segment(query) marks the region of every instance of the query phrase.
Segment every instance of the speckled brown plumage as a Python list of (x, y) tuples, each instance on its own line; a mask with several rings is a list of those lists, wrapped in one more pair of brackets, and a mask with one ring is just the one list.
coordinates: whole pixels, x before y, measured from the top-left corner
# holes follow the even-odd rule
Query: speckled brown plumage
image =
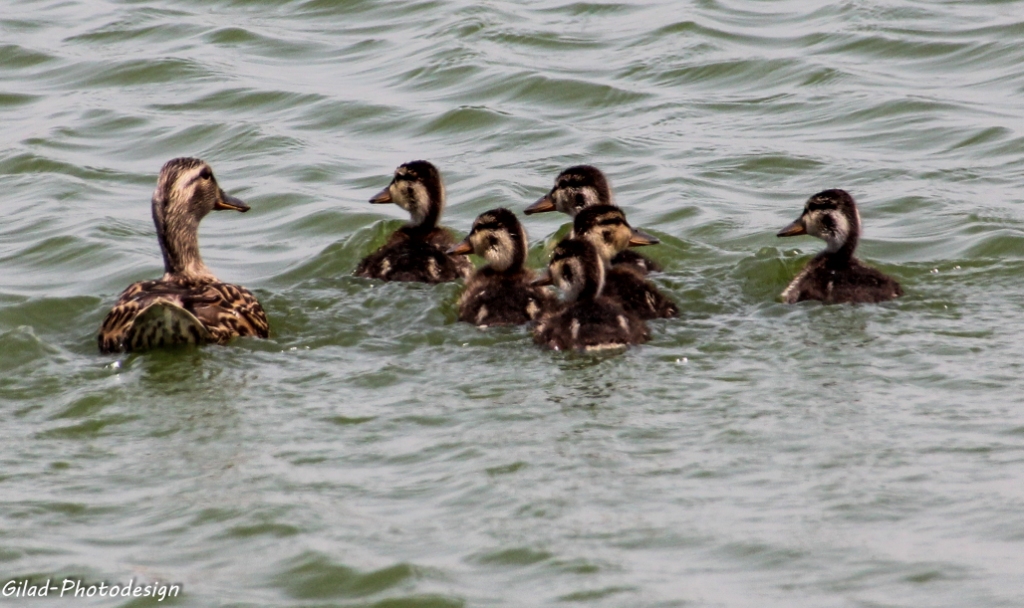
[(122, 293), (102, 324), (98, 336), (98, 347), (103, 352), (137, 351), (182, 344), (224, 343), (236, 336), (254, 336), (264, 338), (268, 337), (268, 322), (264, 311), (252, 293), (242, 287), (219, 281), (205, 265), (199, 253), (197, 232), (200, 220), (211, 210), (227, 209), (245, 212), (250, 208), (243, 202), (224, 193), (217, 184), (209, 165), (199, 159), (179, 158), (167, 162), (162, 169), (152, 201), (153, 217), (165, 266), (164, 276), (160, 279), (133, 283)]
[(467, 281), (466, 287), (459, 300), (459, 320), (480, 326), (517, 325), (533, 321), (555, 309), (558, 300), (547, 289), (531, 284), (535, 278), (534, 273), (524, 267), (527, 254), (527, 234), (513, 212), (503, 208), (497, 208), (483, 213), (477, 217), (469, 234), (463, 242), (449, 250), (450, 253), (464, 254), (473, 253), (485, 259), (489, 263), (475, 272)]
[(450, 256), (446, 252), (456, 242), (447, 230), (437, 225), (445, 205), (445, 190), (438, 170), (429, 161), (417, 160), (398, 166), (390, 184), (369, 201), (374, 204), (394, 203), (410, 213), (412, 221), (391, 235), (384, 245), (360, 261), (354, 273), (356, 276), (391, 281), (405, 281), (435, 283), (446, 282), (468, 277), (474, 267), (464, 256)]
[(807, 300), (818, 300), (828, 304), (851, 303), (878, 303), (904, 295), (898, 282), (883, 273), (860, 262), (854, 255), (861, 231), (860, 216), (853, 198), (843, 190), (833, 189), (820, 192), (809, 198), (800, 217), (778, 233), (781, 238), (806, 234), (826, 240), (826, 249), (813, 258), (779, 296), (785, 303), (794, 303)]
[[(613, 205), (611, 189), (606, 177), (600, 169), (590, 165), (577, 165), (565, 169), (555, 178), (555, 182), (550, 191), (524, 210), (526, 215), (554, 211), (558, 211), (574, 218), (583, 210), (589, 207), (601, 205)], [(662, 266), (653, 260), (637, 252), (628, 250), (621, 252), (610, 261), (614, 265), (621, 264), (633, 267), (642, 274), (662, 271)]]
[(590, 351), (622, 348), (628, 345), (646, 342), (649, 338), (649, 332), (643, 320), (626, 311), (615, 301), (602, 295), (604, 264), (593, 245), (583, 240), (565, 239), (555, 248), (549, 267), (549, 277), (567, 295), (567, 303), (559, 310), (542, 318), (534, 329), (534, 339), (537, 344), (556, 350), (569, 350)]
[(575, 237), (589, 242), (595, 246), (606, 266), (603, 295), (616, 301), (628, 312), (636, 315), (642, 319), (664, 318), (677, 316), (679, 311), (675, 303), (661, 293), (653, 283), (645, 279), (642, 271), (632, 264), (616, 264), (610, 263), (628, 251), (627, 247), (654, 244), (658, 242), (654, 237), (632, 228), (627, 221), (623, 210), (613, 205), (594, 205), (581, 210), (574, 218), (573, 233)]

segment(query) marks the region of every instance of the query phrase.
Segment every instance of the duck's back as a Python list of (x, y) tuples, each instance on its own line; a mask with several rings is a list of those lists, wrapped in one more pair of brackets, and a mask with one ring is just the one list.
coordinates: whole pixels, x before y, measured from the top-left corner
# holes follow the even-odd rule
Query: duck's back
[(473, 265), (463, 256), (454, 257), (445, 253), (455, 242), (448, 231), (442, 228), (436, 228), (425, 235), (411, 235), (402, 230), (396, 231), (382, 247), (362, 260), (355, 271), (356, 276), (392, 281), (403, 281), (436, 283), (452, 281), (469, 276)]
[(613, 266), (617, 265), (629, 268), (638, 271), (641, 275), (645, 275), (651, 272), (661, 272), (663, 268), (659, 263), (631, 249), (627, 249), (615, 255), (610, 261)]
[(851, 258), (847, 263), (839, 264), (830, 261), (827, 255), (819, 255), (810, 262), (783, 292), (781, 296), (784, 302), (791, 303), (808, 300), (817, 300), (826, 303), (876, 303), (886, 301), (903, 295), (903, 291), (898, 282), (878, 270), (863, 264), (855, 258)]
[(547, 316), (541, 319), (534, 331), (534, 339), (536, 343), (557, 350), (597, 350), (622, 347), (631, 344), (645, 343), (649, 338), (649, 332), (644, 321), (625, 311), (613, 300), (601, 296), (593, 300), (574, 302), (561, 311)]
[(269, 335), (269, 325), (264, 311), (254, 295), (243, 287), (216, 281), (171, 281), (158, 280), (133, 283), (123, 292), (101, 326), (98, 339), (101, 352), (137, 351), (176, 345), (212, 343), (225, 343), (235, 336), (253, 336), (265, 338)]
[(638, 272), (629, 267), (623, 266), (613, 266), (606, 273), (604, 286), (602, 294), (618, 302), (624, 310), (637, 316), (642, 319), (650, 319), (674, 317), (678, 315), (679, 310), (677, 305), (666, 297), (649, 281), (645, 280)]
[(500, 273), (485, 267), (476, 272), (468, 281), (466, 288), (459, 301), (459, 320), (483, 326), (502, 325), (517, 325), (534, 321), (556, 309), (557, 299), (546, 290), (538, 286), (531, 285), (532, 273), (526, 270), (510, 274)]

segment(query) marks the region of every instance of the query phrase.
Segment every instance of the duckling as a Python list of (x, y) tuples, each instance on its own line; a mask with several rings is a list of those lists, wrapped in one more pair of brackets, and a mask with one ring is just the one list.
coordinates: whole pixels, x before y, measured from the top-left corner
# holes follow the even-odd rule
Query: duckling
[(200, 221), (212, 210), (247, 211), (251, 208), (237, 198), (227, 195), (218, 185), (209, 164), (194, 158), (177, 158), (167, 162), (161, 170), (152, 201), (152, 212), (166, 273), (160, 279), (133, 283), (123, 292), (103, 322), (98, 335), (99, 350), (105, 353), (143, 350), (180, 344), (225, 343), (235, 336), (268, 337), (268, 322), (264, 310), (253, 294), (243, 287), (220, 282), (205, 265), (200, 255), (197, 234)]
[(659, 239), (631, 227), (626, 220), (624, 212), (616, 206), (603, 204), (586, 207), (575, 216), (572, 237), (589, 241), (598, 251), (606, 267), (603, 295), (616, 301), (627, 311), (644, 320), (678, 316), (678, 306), (659, 291), (654, 284), (647, 280), (631, 265), (610, 263), (615, 256), (630, 247), (657, 244)]
[(826, 249), (813, 258), (782, 292), (781, 297), (786, 304), (807, 300), (819, 300), (825, 303), (877, 303), (901, 296), (904, 292), (898, 282), (879, 271), (865, 265), (854, 257), (861, 230), (860, 216), (853, 198), (843, 189), (830, 189), (818, 193), (808, 199), (801, 216), (778, 233), (778, 238), (807, 234), (826, 240)]
[(445, 204), (445, 189), (438, 171), (429, 161), (418, 160), (403, 164), (398, 167), (390, 184), (369, 201), (373, 204), (395, 203), (410, 213), (411, 222), (395, 231), (384, 245), (361, 261), (355, 272), (355, 276), (393, 281), (405, 281), (440, 283), (468, 277), (473, 269), (472, 263), (463, 256), (452, 257), (445, 252), (456, 242), (445, 228), (437, 226)]
[(537, 319), (542, 315), (553, 311), (557, 304), (555, 297), (543, 288), (530, 284), (534, 279), (534, 273), (524, 267), (527, 253), (527, 234), (513, 212), (503, 208), (498, 208), (481, 214), (476, 220), (469, 235), (460, 243), (447, 250), (448, 255), (464, 255), (473, 253), (484, 258), (489, 263), (478, 270), (468, 279), (465, 290), (459, 300), (459, 320), (482, 326), (523, 324)]
[[(574, 217), (584, 208), (595, 205), (612, 205), (612, 195), (606, 176), (598, 168), (588, 165), (576, 165), (563, 170), (556, 178), (554, 185), (549, 193), (543, 196), (523, 211), (526, 215), (552, 211), (558, 211)], [(617, 253), (611, 262), (615, 265), (623, 264), (635, 267), (644, 276), (650, 272), (659, 272), (663, 269), (657, 262), (635, 252), (624, 250)]]
[(567, 302), (560, 311), (543, 316), (534, 329), (534, 342), (555, 350), (570, 350), (591, 351), (622, 347), (645, 342), (649, 339), (649, 332), (643, 320), (626, 311), (615, 301), (602, 295), (604, 280), (604, 264), (597, 250), (590, 242), (571, 238), (562, 241), (556, 246), (549, 264), (548, 274), (534, 283), (539, 284), (555, 283), (563, 292)]

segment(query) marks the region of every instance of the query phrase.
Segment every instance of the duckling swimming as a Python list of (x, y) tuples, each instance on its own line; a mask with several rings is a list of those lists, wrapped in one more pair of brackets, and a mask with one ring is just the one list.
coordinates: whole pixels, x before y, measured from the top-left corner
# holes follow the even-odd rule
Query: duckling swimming
[(646, 280), (631, 264), (610, 264), (611, 260), (629, 247), (657, 244), (659, 239), (630, 227), (622, 210), (614, 205), (602, 205), (585, 207), (575, 216), (572, 237), (588, 241), (595, 246), (606, 265), (605, 279), (602, 294), (618, 302), (626, 311), (646, 320), (658, 318), (674, 317), (678, 315), (678, 306), (659, 291), (654, 284)]
[(573, 350), (590, 351), (624, 347), (628, 345), (646, 342), (650, 336), (644, 321), (626, 311), (615, 301), (602, 295), (604, 279), (604, 264), (597, 250), (590, 242), (576, 239), (565, 239), (556, 246), (551, 259), (547, 276), (538, 280), (538, 284), (552, 282), (565, 294), (567, 302), (561, 310), (543, 317), (534, 329), (534, 342), (555, 350)]
[(863, 264), (853, 255), (858, 243), (861, 230), (860, 216), (853, 199), (845, 190), (831, 189), (817, 193), (808, 200), (801, 216), (778, 233), (779, 238), (807, 234), (826, 240), (826, 249), (813, 258), (780, 295), (785, 304), (807, 300), (819, 300), (825, 303), (877, 303), (901, 296), (904, 292), (898, 282), (879, 271)]
[[(611, 191), (606, 176), (598, 168), (588, 165), (579, 165), (567, 168), (556, 177), (554, 186), (549, 192), (527, 208), (524, 213), (528, 215), (543, 212), (558, 211), (574, 217), (584, 208), (595, 205), (612, 205)], [(618, 253), (612, 260), (613, 265), (625, 264), (633, 266), (644, 275), (650, 272), (659, 272), (663, 269), (658, 263), (640, 254), (627, 250)]]
[(390, 184), (369, 201), (374, 204), (394, 203), (410, 213), (411, 222), (395, 231), (383, 246), (360, 262), (355, 272), (355, 276), (393, 281), (405, 281), (440, 283), (468, 277), (473, 269), (472, 263), (463, 256), (450, 256), (446, 252), (455, 242), (450, 233), (437, 225), (445, 204), (445, 190), (438, 170), (428, 161), (419, 160), (403, 164), (397, 168)]
[(541, 315), (554, 311), (557, 305), (557, 299), (545, 289), (531, 284), (535, 277), (531, 270), (524, 268), (527, 252), (527, 234), (513, 212), (503, 208), (498, 208), (482, 214), (476, 219), (469, 235), (460, 243), (447, 250), (449, 255), (464, 255), (473, 253), (484, 258), (489, 263), (478, 270), (468, 279), (465, 290), (459, 300), (459, 320), (482, 326), (523, 324), (538, 319)]
[(136, 351), (181, 344), (224, 343), (236, 336), (253, 336), (264, 338), (268, 337), (268, 322), (263, 309), (253, 294), (243, 287), (218, 281), (200, 257), (197, 234), (200, 221), (212, 210), (248, 211), (249, 207), (239, 199), (227, 195), (218, 185), (208, 164), (196, 158), (175, 158), (162, 167), (152, 202), (152, 212), (166, 272), (161, 279), (133, 283), (123, 292), (103, 322), (98, 337), (100, 352)]

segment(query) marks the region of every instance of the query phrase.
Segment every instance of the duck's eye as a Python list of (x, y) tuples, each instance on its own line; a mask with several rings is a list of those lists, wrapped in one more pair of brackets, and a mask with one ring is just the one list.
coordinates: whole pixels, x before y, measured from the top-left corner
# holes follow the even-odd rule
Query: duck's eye
[(488, 237), (488, 248), (492, 248), (492, 249), (496, 247), (498, 243), (498, 238), (492, 235)]
[(202, 169), (199, 175), (200, 178), (206, 180), (212, 179), (212, 171), (207, 167)]
[(822, 229), (826, 232), (831, 233), (835, 232), (836, 223), (833, 217), (830, 214), (826, 214), (821, 217), (820, 222)]
[(569, 266), (565, 266), (562, 270), (562, 276), (564, 280), (568, 283), (572, 283), (573, 279), (573, 269)]
[(562, 180), (557, 183), (557, 188), (560, 189), (564, 189), (569, 187), (568, 181), (566, 180)]

